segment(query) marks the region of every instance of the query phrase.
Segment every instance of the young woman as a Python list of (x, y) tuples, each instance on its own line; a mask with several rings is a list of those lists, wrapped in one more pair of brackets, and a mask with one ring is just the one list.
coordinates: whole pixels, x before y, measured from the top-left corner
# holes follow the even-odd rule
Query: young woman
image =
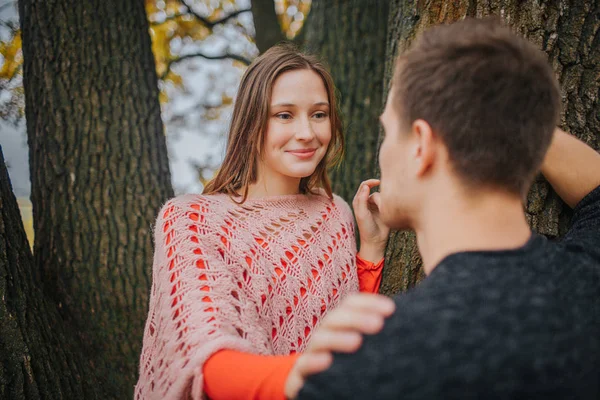
[(341, 159), (343, 152), (342, 126), (336, 108), (333, 81), (326, 69), (315, 59), (284, 44), (271, 49), (255, 60), (243, 76), (235, 104), (226, 154), (221, 169), (202, 195), (183, 195), (169, 201), (160, 211), (155, 228), (155, 252), (149, 314), (145, 331), (136, 399), (199, 399), (207, 396), (213, 399), (254, 398), (283, 399), (286, 377), (323, 316), (347, 294), (360, 290), (378, 292), (385, 242), (389, 232), (379, 221), (370, 188), (379, 184), (375, 179), (363, 182), (353, 202), (361, 238), (361, 255), (356, 254), (353, 217), (349, 206), (331, 191), (327, 170)]

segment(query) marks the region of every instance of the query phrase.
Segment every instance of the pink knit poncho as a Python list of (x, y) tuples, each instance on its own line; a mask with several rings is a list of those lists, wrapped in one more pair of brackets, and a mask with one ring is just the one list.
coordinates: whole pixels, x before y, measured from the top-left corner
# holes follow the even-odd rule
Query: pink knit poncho
[(259, 354), (287, 355), (303, 351), (322, 317), (347, 294), (358, 291), (355, 254), (354, 220), (349, 206), (337, 195), (332, 200), (322, 195), (289, 195), (247, 201), (241, 205), (235, 204), (228, 196), (220, 195), (183, 195), (168, 201), (160, 211), (155, 227), (155, 252), (153, 266), (153, 279), (140, 363), (140, 377), (135, 389), (135, 400), (150, 400), (201, 399), (203, 395), (202, 365), (213, 354), (223, 348)]

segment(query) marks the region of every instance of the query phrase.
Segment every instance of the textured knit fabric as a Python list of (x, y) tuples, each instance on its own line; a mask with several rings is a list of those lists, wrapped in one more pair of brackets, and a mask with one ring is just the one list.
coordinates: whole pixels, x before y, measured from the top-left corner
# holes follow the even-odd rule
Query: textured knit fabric
[[(211, 400), (251, 400), (255, 399), (268, 400), (285, 400), (285, 394), (284, 390), (288, 375), (300, 353), (284, 356), (256, 355), (233, 350), (222, 350), (209, 357), (203, 366), (204, 382), (204, 391)], [(377, 293), (381, 282), (383, 263), (383, 259), (376, 263), (372, 263), (363, 259), (357, 254), (356, 261), (360, 292)], [(230, 371), (236, 370), (236, 378), (232, 379)]]
[(225, 195), (184, 195), (171, 200), (160, 210), (155, 227), (155, 250), (151, 295), (140, 363), (140, 376), (135, 392), (136, 399), (202, 399), (202, 364), (215, 352), (224, 348), (258, 354), (287, 355), (302, 351), (321, 318), (347, 294), (358, 291), (353, 215), (347, 204), (337, 196), (332, 200), (322, 195), (293, 195), (246, 201), (240, 206)]
[(366, 337), (363, 345), (356, 354), (335, 356), (333, 365), (328, 371), (310, 378), (301, 392), (299, 399), (583, 399), (600, 400), (600, 188), (597, 188), (577, 205), (570, 229), (564, 239), (554, 242), (534, 234), (525, 246), (516, 250), (463, 252), (451, 255), (444, 259), (418, 287), (396, 297), (397, 311), (386, 322), (383, 331), (376, 335)]

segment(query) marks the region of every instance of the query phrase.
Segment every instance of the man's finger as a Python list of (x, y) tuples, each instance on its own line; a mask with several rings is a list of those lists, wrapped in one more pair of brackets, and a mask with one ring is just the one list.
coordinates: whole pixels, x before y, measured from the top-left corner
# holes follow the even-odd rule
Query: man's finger
[(356, 293), (346, 297), (340, 304), (339, 309), (346, 308), (346, 307), (354, 309), (358, 311), (371, 312), (379, 313), (385, 316), (391, 315), (395, 309), (395, 304), (393, 300), (383, 295), (366, 293)]
[(355, 331), (365, 334), (374, 334), (378, 332), (383, 328), (385, 316), (377, 312), (368, 312), (352, 309), (341, 308), (332, 311), (323, 322), (321, 326), (331, 330), (340, 331), (346, 330)]
[(355, 352), (360, 346), (362, 342), (362, 336), (360, 333), (353, 331), (339, 331), (326, 329), (322, 329), (313, 336), (309, 345), (310, 352), (337, 352), (348, 353)]
[(333, 355), (329, 352), (312, 352), (308, 353), (304, 353), (301, 357), (298, 358), (296, 367), (302, 378), (306, 378), (310, 375), (316, 374), (324, 371), (329, 368), (333, 360)]

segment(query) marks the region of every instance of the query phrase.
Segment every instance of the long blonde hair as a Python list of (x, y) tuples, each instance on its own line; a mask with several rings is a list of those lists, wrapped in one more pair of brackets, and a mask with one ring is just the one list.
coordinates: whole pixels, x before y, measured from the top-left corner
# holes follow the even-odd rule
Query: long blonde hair
[(267, 127), (272, 90), (275, 80), (285, 72), (296, 70), (307, 69), (314, 71), (322, 78), (327, 93), (330, 106), (330, 117), (332, 137), (325, 155), (311, 176), (300, 179), (299, 193), (310, 193), (317, 187), (323, 188), (329, 197), (332, 197), (331, 184), (327, 173), (328, 169), (338, 164), (344, 156), (344, 140), (341, 121), (337, 107), (335, 88), (332, 77), (326, 68), (316, 57), (302, 53), (294, 46), (287, 44), (281, 44), (273, 47), (253, 61), (244, 74), (241, 81), (234, 107), (225, 157), (223, 162), (215, 177), (204, 188), (203, 194), (225, 193), (232, 197), (242, 196), (241, 202), (245, 201), (248, 195), (249, 185), (257, 181), (257, 164), (264, 141), (264, 134)]

